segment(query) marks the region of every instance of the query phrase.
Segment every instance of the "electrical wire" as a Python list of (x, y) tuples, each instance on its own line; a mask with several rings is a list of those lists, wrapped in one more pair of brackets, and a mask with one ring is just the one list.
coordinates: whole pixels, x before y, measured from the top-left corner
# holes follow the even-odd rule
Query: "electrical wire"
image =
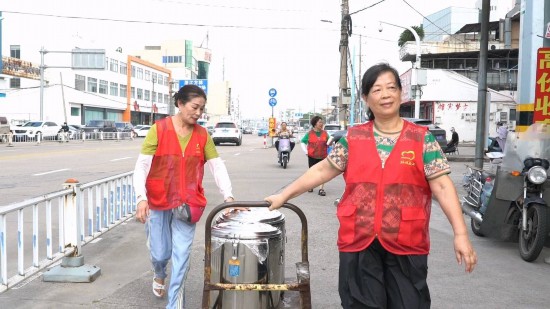
[(186, 23), (164, 22), (155, 21), (133, 20), (129, 20), (106, 18), (95, 17), (73, 16), (68, 16), (51, 14), (37, 13), (24, 12), (16, 11), (8, 11), (4, 10), (1, 12), (7, 13), (25, 15), (46, 17), (63, 18), (67, 19), (86, 20), (100, 21), (119, 22), (123, 23), (146, 24), (180, 26), (205, 27), (220, 28), (250, 29), (269, 30), (308, 30), (311, 28), (295, 27), (271, 27), (249, 26), (227, 25), (201, 24)]
[(369, 6), (364, 8), (351, 13), (348, 15), (352, 15), (360, 12), (373, 7), (385, 1), (386, 0), (380, 0), (380, 1)]

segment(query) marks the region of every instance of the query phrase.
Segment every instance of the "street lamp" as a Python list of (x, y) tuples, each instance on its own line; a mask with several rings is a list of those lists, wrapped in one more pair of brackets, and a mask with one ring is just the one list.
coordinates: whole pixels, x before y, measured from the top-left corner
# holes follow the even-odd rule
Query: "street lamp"
[(402, 26), (382, 21), (380, 21), (379, 32), (382, 32), (383, 30), (382, 24), (385, 24), (405, 29), (409, 30), (413, 35), (415, 39), (416, 43), (416, 58), (414, 66), (413, 77), (414, 81), (411, 83), (415, 85), (415, 103), (414, 118), (420, 118), (420, 91), (418, 83), (418, 70), (421, 66), (421, 58), (420, 39), (417, 32), (412, 27), (408, 26)]

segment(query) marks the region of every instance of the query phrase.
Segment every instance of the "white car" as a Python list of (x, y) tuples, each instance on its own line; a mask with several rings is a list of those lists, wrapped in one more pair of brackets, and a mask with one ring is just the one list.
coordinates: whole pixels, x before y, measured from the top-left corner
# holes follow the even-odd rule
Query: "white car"
[(141, 126), (136, 126), (134, 129), (135, 133), (137, 137), (144, 137), (146, 136), (148, 132), (151, 127), (150, 125), (139, 125)]
[(59, 132), (62, 127), (54, 122), (48, 121), (29, 121), (22, 125), (15, 128), (14, 133), (14, 140), (19, 141), (34, 140), (40, 134), (42, 139), (50, 139), (57, 138)]
[(324, 129), (329, 135), (330, 136), (331, 136), (338, 131), (342, 129), (341, 128), (339, 124), (325, 124)]
[(227, 121), (218, 122), (215, 126), (213, 132), (211, 135), (215, 145), (222, 143), (234, 143), (239, 147), (242, 143), (242, 133), (236, 123)]

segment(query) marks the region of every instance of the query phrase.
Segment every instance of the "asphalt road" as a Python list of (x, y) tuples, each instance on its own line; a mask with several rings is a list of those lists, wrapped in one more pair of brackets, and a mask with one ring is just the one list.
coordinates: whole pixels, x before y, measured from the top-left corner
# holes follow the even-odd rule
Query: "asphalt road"
[[(550, 265), (544, 263), (544, 258), (550, 256), (550, 250), (546, 247), (538, 260), (532, 263), (525, 262), (519, 257), (517, 244), (470, 236), (479, 258), (478, 268), (471, 274), (465, 274), (463, 266), (457, 265), (453, 251), (453, 240), (451, 227), (435, 201), (432, 210), (430, 235), (432, 244), (429, 265), (428, 283), (430, 287), (433, 308), (548, 308), (550, 304), (549, 287)], [(102, 274), (95, 282), (82, 284), (42, 282), (40, 276), (19, 285), (0, 295), (1, 308), (71, 308), (77, 306), (84, 308), (163, 308), (166, 301), (155, 299), (151, 292), (152, 273), (145, 243), (143, 225), (132, 220), (103, 235), (102, 239), (82, 247), (86, 263), (100, 267)], [(53, 178), (52, 190), (57, 190), (65, 177), (78, 177), (84, 182), (132, 169), (139, 149), (139, 140), (132, 142), (106, 142), (95, 144), (91, 148), (68, 145), (34, 146), (22, 154), (10, 153), (8, 171), (11, 178), (19, 176), (20, 181), (9, 189), (3, 188), (9, 182), (0, 177), (1, 193), (13, 200), (28, 195), (34, 196), (48, 189), (33, 180), (34, 174), (63, 168), (63, 159), (71, 172), (50, 173), (48, 177)], [(333, 202), (344, 189), (343, 179), (339, 177), (326, 184), (327, 196), (323, 197), (313, 193), (306, 193), (290, 201), (305, 212), (308, 219), (308, 244), (313, 308), (340, 308), (337, 287), (338, 255), (336, 244), (337, 222)], [(232, 180), (235, 197), (242, 201), (260, 201), (266, 196), (279, 191), (306, 170), (307, 159), (297, 146), (286, 171), (277, 164), (274, 148), (263, 149), (263, 138), (246, 135), (242, 146), (222, 145), (217, 148), (225, 161)], [(187, 308), (199, 308), (202, 298), (205, 215), (198, 224), (191, 259), (192, 266), (187, 279)], [(300, 261), (300, 246), (299, 239), (302, 226), (296, 215), (288, 210), (284, 210), (288, 242), (286, 246), (286, 276), (288, 280), (295, 280), (294, 263)], [(204, 182), (208, 202), (207, 213), (222, 202), (211, 175), (206, 171)], [(452, 178), (461, 194), (460, 184), (465, 168), (465, 162), (452, 161)], [(295, 298), (287, 297), (284, 308), (295, 308)], [(6, 162), (5, 153), (0, 149), (0, 162)], [(24, 189), (18, 188), (29, 182), (34, 183)], [(26, 165), (17, 173), (17, 164)]]

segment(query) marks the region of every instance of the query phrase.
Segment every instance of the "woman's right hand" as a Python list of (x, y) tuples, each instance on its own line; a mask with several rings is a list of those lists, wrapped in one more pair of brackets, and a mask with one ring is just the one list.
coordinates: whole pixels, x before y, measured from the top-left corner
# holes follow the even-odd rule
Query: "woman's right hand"
[(145, 200), (143, 200), (138, 203), (137, 208), (136, 215), (136, 219), (142, 223), (145, 223), (149, 215), (149, 209), (148, 202)]

